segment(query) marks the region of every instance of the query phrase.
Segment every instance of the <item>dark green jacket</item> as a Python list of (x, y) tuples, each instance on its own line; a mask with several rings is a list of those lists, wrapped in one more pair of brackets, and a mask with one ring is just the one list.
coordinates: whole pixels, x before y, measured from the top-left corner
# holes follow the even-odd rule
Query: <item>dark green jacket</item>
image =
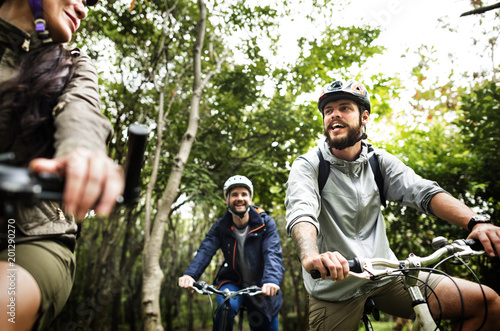
[[(54, 122), (54, 157), (62, 156), (79, 147), (94, 150), (106, 151), (106, 144), (112, 134), (112, 128), (108, 119), (101, 114), (97, 72), (89, 57), (81, 54), (75, 56), (75, 75), (57, 100), (57, 104), (52, 111)], [(64, 215), (59, 204), (53, 201), (43, 202), (32, 208), (18, 207), (15, 213), (15, 223), (19, 232), (17, 241), (51, 237), (65, 238), (74, 241), (77, 230), (77, 226), (72, 216)], [(17, 74), (20, 61), (29, 51), (42, 46), (40, 40), (36, 34), (30, 35), (5, 21), (0, 19), (0, 85)], [(15, 121), (13, 112), (0, 105), (0, 153), (11, 152), (16, 152), (16, 159), (21, 160), (19, 165), (26, 166), (32, 155), (26, 155), (28, 150), (26, 143), (20, 140), (15, 131)]]

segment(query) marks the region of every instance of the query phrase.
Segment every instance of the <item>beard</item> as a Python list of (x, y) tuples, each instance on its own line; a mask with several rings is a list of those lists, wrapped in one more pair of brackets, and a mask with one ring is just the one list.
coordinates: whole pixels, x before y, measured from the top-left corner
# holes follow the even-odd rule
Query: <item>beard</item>
[(245, 203), (245, 210), (243, 211), (238, 211), (234, 203), (233, 203), (228, 206), (228, 209), (229, 207), (231, 213), (235, 215), (240, 217), (241, 219), (247, 212), (249, 207), (248, 204)]
[(331, 123), (334, 119), (324, 128), (324, 134), (326, 138), (327, 143), (331, 149), (336, 149), (340, 150), (345, 149), (351, 147), (357, 143), (361, 139), (365, 138), (366, 135), (362, 136), (362, 126), (361, 128), (362, 120), (360, 115), (359, 120), (357, 127), (353, 127), (343, 122), (341, 123), (348, 131), (347, 136), (343, 137), (331, 137), (329, 130)]

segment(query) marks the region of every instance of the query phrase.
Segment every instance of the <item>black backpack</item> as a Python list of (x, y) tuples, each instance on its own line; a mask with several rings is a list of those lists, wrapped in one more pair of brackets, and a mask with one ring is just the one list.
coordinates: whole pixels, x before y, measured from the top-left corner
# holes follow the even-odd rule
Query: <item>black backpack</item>
[[(370, 165), (375, 178), (376, 183), (379, 190), (380, 199), (383, 206), (386, 207), (386, 198), (384, 192), (384, 179), (380, 170), (377, 154), (373, 153), (369, 160)], [(330, 163), (324, 159), (320, 149), (318, 147), (317, 152), (319, 159), (319, 163), (318, 186), (321, 195), (321, 193), (325, 185), (329, 175), (330, 169)], [(370, 145), (368, 145), (368, 153), (374, 151), (373, 147)]]

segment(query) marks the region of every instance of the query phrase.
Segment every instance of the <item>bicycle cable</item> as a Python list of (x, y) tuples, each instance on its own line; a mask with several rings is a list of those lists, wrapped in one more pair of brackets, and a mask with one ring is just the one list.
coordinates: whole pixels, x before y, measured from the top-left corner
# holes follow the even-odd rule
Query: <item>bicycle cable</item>
[(439, 299), (432, 289), (427, 284), (430, 277), (431, 273), (437, 273), (441, 274), (451, 280), (457, 289), (460, 297), (461, 303), (461, 314), (459, 330), (463, 330), (463, 326), (465, 314), (465, 304), (462, 293), (457, 282), (453, 278), (453, 277), (442, 271), (437, 269), (440, 265), (453, 258), (456, 258), (462, 265), (466, 267), (475, 280), (479, 285), (482, 293), (485, 309), (484, 317), (482, 323), (478, 329), (479, 330), (483, 327), (486, 322), (487, 318), (487, 302), (486, 295), (484, 291), (483, 287), (479, 279), (472, 269), (468, 266), (466, 262), (458, 256), (454, 255), (447, 257), (437, 263), (434, 267), (430, 268), (426, 268), (422, 267), (417, 269), (424, 271), (428, 271), (429, 273), (425, 282), (424, 292), (424, 296), (427, 297), (427, 289), (429, 288), (435, 296), (439, 306), (440, 313), (438, 327), (442, 320), (442, 309), (441, 304)]
[[(428, 288), (436, 298), (438, 304), (439, 310), (439, 318), (436, 323), (436, 329), (433, 331), (439, 330), (439, 327), (442, 321), (442, 306), (440, 301), (434, 290), (427, 284), (427, 280), (425, 281), (415, 276), (406, 274), (405, 275), (404, 271), (425, 271), (432, 272), (432, 268), (419, 267), (417, 268), (408, 268), (405, 270), (394, 270), (400, 273), (399, 274), (387, 275), (383, 278), (402, 278), (407, 277), (416, 280), (424, 285), (424, 295), (426, 299), (428, 296), (427, 292)], [(444, 276), (451, 277), (444, 272), (439, 270), (433, 270), (435, 271), (444, 275)], [(425, 304), (428, 304), (427, 299)]]
[(482, 284), (479, 279), (475, 273), (467, 264), (461, 257), (457, 256), (456, 258), (461, 264), (461, 265), (465, 266), (470, 273), (478, 284), (481, 290), (483, 298), (484, 306), (484, 317), (482, 323), (477, 330), (481, 330), (485, 323), (486, 323), (488, 312), (488, 307), (486, 295), (483, 288)]
[[(438, 265), (432, 268), (420, 267), (412, 268), (408, 268), (405, 270), (395, 270), (399, 274), (387, 275), (383, 277), (385, 278), (392, 277), (397, 278), (408, 277), (416, 280), (424, 285), (424, 296), (427, 302), (428, 294), (428, 289), (435, 296), (439, 309), (439, 317), (436, 322), (436, 327), (434, 331), (438, 330), (442, 322), (443, 318), (443, 310), (441, 302), (433, 289), (428, 285), (428, 281), (431, 273), (437, 273), (442, 275), (450, 279), (455, 285), (459, 293), (461, 300), (462, 305), (462, 309), (461, 316), (462, 314), (461, 322), (461, 326), (460, 330), (462, 330), (463, 319), (465, 306), (463, 299), (462, 294), (456, 282), (453, 277), (449, 275), (445, 272), (434, 268), (438, 266)], [(405, 274), (405, 271), (425, 271), (429, 273), (425, 281), (415, 276), (411, 275)]]
[[(429, 279), (432, 273), (437, 273), (441, 274), (445, 277), (452, 278), (443, 271), (432, 268), (420, 267), (418, 268), (412, 268), (413, 270), (424, 271), (428, 272), (430, 274), (426, 277), (426, 281), (422, 280), (417, 277), (413, 276), (408, 276), (420, 282), (424, 285), (424, 294), (423, 294), (426, 299), (426, 302), (429, 296), (427, 291), (430, 290), (436, 299), (438, 306), (439, 316), (436, 322), (436, 327), (434, 331), (438, 330), (443, 320), (443, 308), (440, 300), (433, 288), (428, 285)], [(428, 306), (428, 301), (427, 304)]]

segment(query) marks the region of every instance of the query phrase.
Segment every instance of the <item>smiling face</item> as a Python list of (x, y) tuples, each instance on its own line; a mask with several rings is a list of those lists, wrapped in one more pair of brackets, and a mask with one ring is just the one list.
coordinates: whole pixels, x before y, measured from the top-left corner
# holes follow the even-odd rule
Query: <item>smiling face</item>
[(44, 18), (47, 24), (47, 28), (53, 41), (57, 43), (64, 43), (69, 41), (74, 33), (76, 32), (80, 25), (80, 21), (86, 17), (86, 10), (84, 6), (84, 0), (43, 0), (43, 12)]
[(324, 108), (324, 135), (329, 146), (333, 149), (344, 149), (353, 146), (361, 135), (363, 126), (366, 125), (369, 114), (367, 110), (360, 114), (357, 103), (351, 100), (344, 99), (329, 102)]
[(231, 189), (229, 194), (226, 199), (226, 202), (229, 208), (234, 214), (239, 215), (244, 215), (249, 207), (251, 203), (251, 198), (249, 190), (246, 187), (240, 186)]

